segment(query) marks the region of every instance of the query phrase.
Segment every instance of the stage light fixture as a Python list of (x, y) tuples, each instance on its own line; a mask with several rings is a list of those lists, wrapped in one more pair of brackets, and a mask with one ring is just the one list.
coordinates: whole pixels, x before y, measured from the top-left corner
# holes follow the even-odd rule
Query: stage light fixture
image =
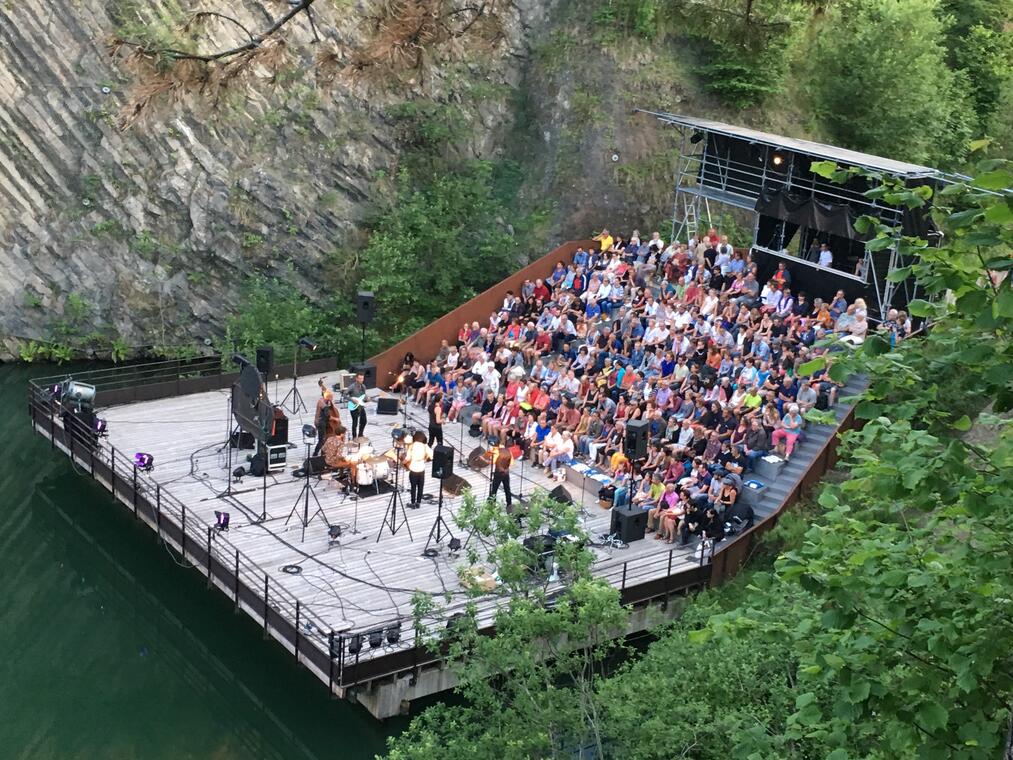
[(331, 540), (336, 539), (341, 537), (342, 533), (342, 529), (340, 525), (328, 525), (328, 535)]
[(247, 470), (243, 467), (239, 467), (233, 470), (232, 475), (235, 481), (239, 481), (247, 474)]
[(234, 353), (231, 358), (231, 361), (237, 365), (241, 369), (253, 365), (250, 361), (239, 353)]
[(144, 472), (151, 472), (154, 467), (154, 456), (148, 453), (139, 452), (134, 454), (133, 463), (136, 468)]
[(401, 627), (399, 622), (388, 627), (385, 634), (387, 643), (392, 645), (396, 644), (400, 641)]
[(381, 647), (384, 642), (384, 629), (376, 629), (368, 633), (368, 639), (370, 647), (375, 649)]
[(362, 650), (363, 638), (361, 634), (355, 634), (349, 638), (347, 648), (349, 654), (357, 654)]
[(302, 427), (302, 433), (304, 437), (311, 439), (316, 437), (317, 432), (314, 426), (309, 424), (304, 424)]
[(96, 417), (93, 424), (93, 428), (95, 433), (100, 436), (103, 436), (107, 435), (107, 420)]
[(313, 342), (310, 338), (303, 336), (298, 341), (298, 345), (305, 348), (310, 351), (315, 351), (317, 348), (317, 343)]
[(691, 136), (690, 141), (691, 143), (696, 144), (700, 142), (704, 139), (704, 133), (700, 131), (695, 131), (693, 135)]
[(96, 393), (96, 386), (72, 380), (68, 378), (61, 385), (62, 403), (73, 402), (81, 406), (91, 406), (94, 401)]
[(222, 511), (214, 510), (215, 522), (214, 528), (219, 532), (228, 531), (229, 529), (230, 517), (230, 513)]
[(456, 537), (452, 537), (448, 544), (448, 549), (452, 552), (457, 552), (462, 548), (462, 543), (460, 539)]
[(778, 153), (775, 153), (772, 158), (772, 162), (774, 166), (781, 166), (784, 162), (784, 156)]

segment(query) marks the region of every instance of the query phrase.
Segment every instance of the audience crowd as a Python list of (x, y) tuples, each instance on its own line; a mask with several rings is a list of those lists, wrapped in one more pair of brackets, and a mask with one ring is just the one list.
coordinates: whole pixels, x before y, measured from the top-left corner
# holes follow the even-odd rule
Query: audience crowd
[[(693, 535), (720, 541), (728, 526), (749, 527), (753, 511), (739, 499), (744, 477), (758, 457), (773, 452), (790, 459), (805, 429), (805, 412), (834, 405), (838, 389), (827, 373), (833, 353), (822, 370), (802, 378), (798, 366), (830, 350), (822, 339), (835, 336), (852, 345), (862, 344), (870, 328), (862, 298), (849, 303), (841, 290), (827, 301), (793, 289), (790, 269), (783, 260), (771, 277), (761, 283), (748, 249), (736, 249), (714, 229), (686, 241), (666, 243), (657, 231), (645, 239), (635, 230), (628, 239), (602, 231), (591, 250), (578, 249), (569, 261), (559, 261), (543, 279), (526, 280), (518, 292), (509, 292), (485, 323), (462, 324), (455, 341), (446, 340), (427, 364), (409, 354), (395, 388), (430, 409), (439, 404), (448, 423), (457, 423), (556, 475), (575, 459), (608, 471), (612, 482), (600, 493), (616, 507), (630, 505), (648, 511), (649, 527), (659, 540), (686, 543)], [(646, 420), (650, 439), (645, 457), (631, 461), (624, 443), (630, 420)], [(910, 321), (904, 312), (891, 311), (880, 327), (892, 342), (910, 333)]]

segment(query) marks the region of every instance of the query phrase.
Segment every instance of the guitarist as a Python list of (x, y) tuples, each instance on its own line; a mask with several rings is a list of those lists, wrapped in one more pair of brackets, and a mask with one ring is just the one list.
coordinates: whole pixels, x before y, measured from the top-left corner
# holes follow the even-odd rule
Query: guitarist
[(348, 407), (351, 418), (351, 435), (353, 439), (363, 435), (366, 425), (366, 413), (365, 409), (366, 397), (366, 389), (364, 383), (364, 374), (360, 372), (355, 375), (355, 380), (347, 387), (348, 399)]

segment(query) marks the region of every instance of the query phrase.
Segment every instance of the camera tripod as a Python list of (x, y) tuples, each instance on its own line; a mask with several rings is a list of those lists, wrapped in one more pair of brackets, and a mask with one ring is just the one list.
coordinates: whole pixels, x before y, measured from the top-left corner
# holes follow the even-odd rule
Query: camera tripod
[(439, 478), (438, 510), (436, 519), (430, 531), (428, 539), (423, 552), (424, 555), (429, 549), (431, 543), (435, 541), (438, 545), (442, 543), (444, 537), (449, 537), (453, 539), (452, 531), (442, 515), (444, 484), (443, 478)]

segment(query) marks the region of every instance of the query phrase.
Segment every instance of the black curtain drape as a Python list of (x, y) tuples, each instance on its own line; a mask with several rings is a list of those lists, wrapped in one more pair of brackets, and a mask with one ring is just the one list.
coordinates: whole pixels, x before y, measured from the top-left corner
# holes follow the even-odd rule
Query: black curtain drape
[(853, 225), (852, 209), (847, 204), (834, 204), (802, 194), (795, 194), (782, 190), (766, 190), (760, 193), (754, 209), (761, 214), (790, 222), (796, 225), (851, 239), (856, 239), (860, 237)]

